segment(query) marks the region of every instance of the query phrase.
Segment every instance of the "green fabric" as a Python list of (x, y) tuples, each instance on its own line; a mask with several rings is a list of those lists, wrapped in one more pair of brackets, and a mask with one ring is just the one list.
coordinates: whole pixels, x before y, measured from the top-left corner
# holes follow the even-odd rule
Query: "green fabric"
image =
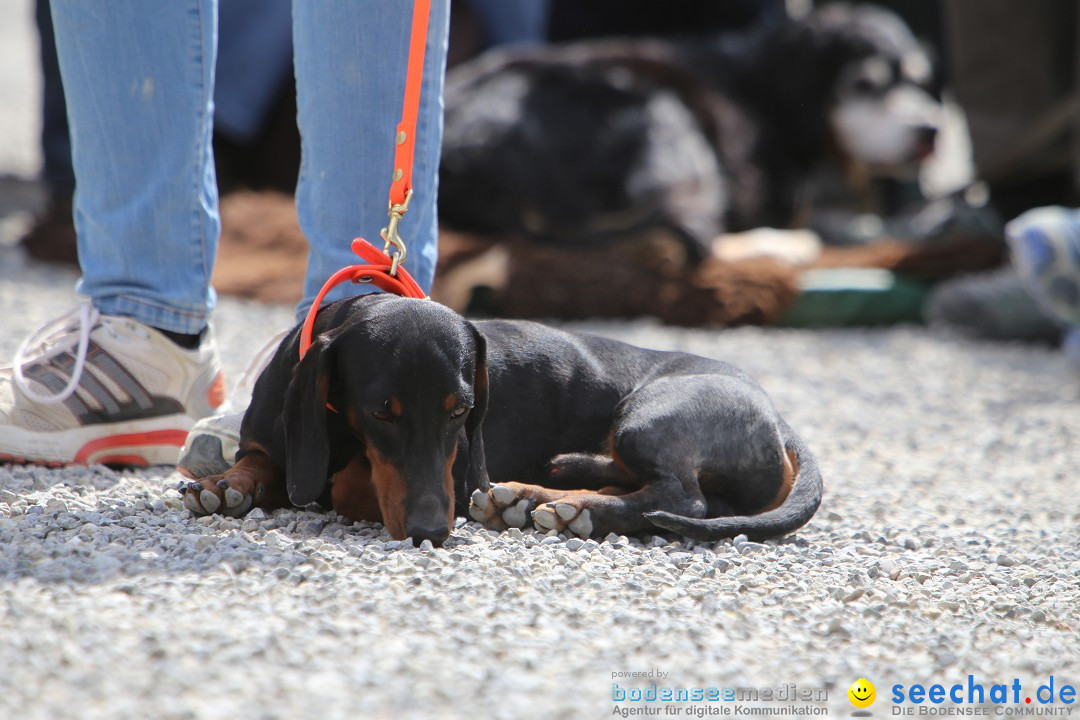
[(808, 270), (801, 278), (801, 293), (795, 303), (778, 322), (779, 326), (808, 328), (815, 327), (865, 326), (901, 323), (919, 323), (923, 322), (922, 307), (931, 284), (879, 269), (847, 268)]

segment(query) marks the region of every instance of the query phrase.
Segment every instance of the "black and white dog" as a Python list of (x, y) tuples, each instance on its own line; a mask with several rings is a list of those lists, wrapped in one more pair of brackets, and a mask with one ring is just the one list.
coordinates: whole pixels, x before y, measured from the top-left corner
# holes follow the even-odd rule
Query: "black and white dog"
[(594, 41), (490, 54), (452, 70), (447, 82), (444, 148), (440, 179), (440, 220), (447, 229), (487, 235), (518, 235), (552, 243), (593, 244), (659, 226), (677, 232), (695, 257), (704, 257), (717, 234), (765, 226), (783, 228), (799, 224), (808, 201), (807, 188), (826, 166), (842, 168), (846, 176), (910, 175), (933, 150), (941, 113), (931, 58), (896, 15), (877, 7), (830, 4), (800, 20), (745, 36), (723, 36), (686, 45), (655, 41)]

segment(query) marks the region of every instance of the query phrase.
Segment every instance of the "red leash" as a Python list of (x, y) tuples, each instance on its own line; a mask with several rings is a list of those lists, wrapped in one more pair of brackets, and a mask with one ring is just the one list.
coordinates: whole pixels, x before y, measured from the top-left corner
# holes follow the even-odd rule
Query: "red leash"
[[(409, 273), (400, 265), (406, 258), (406, 247), (398, 232), (398, 225), (407, 211), (412, 195), (412, 174), (417, 121), (430, 6), (430, 0), (415, 0), (402, 117), (397, 127), (393, 177), (389, 195), (389, 224), (380, 234), (385, 243), (382, 252), (363, 238), (353, 239), (351, 246), (352, 251), (367, 263), (345, 267), (334, 274), (324, 284), (310, 308), (301, 330), (299, 353), (302, 358), (310, 346), (314, 321), (325, 295), (336, 286), (347, 281), (372, 284), (384, 291), (402, 296), (424, 299), (426, 295)], [(397, 250), (389, 255), (391, 247)]]

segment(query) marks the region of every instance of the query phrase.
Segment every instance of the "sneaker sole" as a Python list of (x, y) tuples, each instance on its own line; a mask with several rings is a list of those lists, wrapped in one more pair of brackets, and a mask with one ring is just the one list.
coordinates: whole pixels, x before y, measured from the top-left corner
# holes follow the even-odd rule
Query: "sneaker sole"
[(173, 415), (149, 420), (88, 426), (70, 430), (45, 433), (32, 432), (16, 428), (6, 428), (0, 446), (0, 462), (53, 466), (102, 464), (126, 466), (175, 465), (189, 429), (196, 421), (185, 415)]
[[(226, 459), (226, 452), (223, 446), (223, 439), (219, 436), (208, 434), (203, 434), (196, 437), (182, 450), (180, 459), (177, 463), (177, 471), (182, 475), (190, 479), (194, 480), (209, 476), (222, 474), (232, 467), (233, 463)], [(235, 456), (235, 440), (232, 444)]]

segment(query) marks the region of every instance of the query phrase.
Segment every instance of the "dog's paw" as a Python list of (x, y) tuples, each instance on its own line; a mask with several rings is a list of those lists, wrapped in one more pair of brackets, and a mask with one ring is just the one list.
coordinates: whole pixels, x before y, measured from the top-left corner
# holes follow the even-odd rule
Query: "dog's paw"
[(243, 515), (251, 508), (255, 501), (254, 494), (244, 488), (235, 487), (226, 478), (218, 476), (183, 483), (177, 488), (183, 497), (183, 505), (196, 516), (203, 516), (216, 513), (234, 517)]
[(586, 508), (580, 508), (568, 501), (562, 500), (539, 505), (532, 513), (532, 519), (536, 528), (541, 531), (555, 530), (559, 532), (568, 531), (582, 538), (588, 538), (593, 532), (593, 524), (590, 510)]
[(504, 530), (510, 527), (523, 528), (529, 524), (529, 513), (535, 503), (528, 498), (519, 496), (507, 485), (493, 485), (488, 492), (477, 490), (472, 494), (469, 511), (470, 516), (490, 529)]

